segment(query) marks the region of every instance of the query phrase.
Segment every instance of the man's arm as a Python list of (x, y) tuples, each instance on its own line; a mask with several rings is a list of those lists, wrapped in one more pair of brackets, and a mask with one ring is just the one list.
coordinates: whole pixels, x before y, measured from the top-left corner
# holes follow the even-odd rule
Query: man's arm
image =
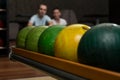
[(46, 18), (48, 26), (52, 26), (53, 24), (53, 23), (50, 17), (48, 16), (46, 16)]
[(33, 23), (29, 21), (27, 25), (29, 26), (33, 26)]
[(53, 24), (52, 20), (51, 22), (50, 20), (48, 23), (48, 26), (52, 26)]
[(33, 26), (33, 24), (35, 20), (35, 16), (33, 15), (30, 19), (27, 25), (29, 26)]

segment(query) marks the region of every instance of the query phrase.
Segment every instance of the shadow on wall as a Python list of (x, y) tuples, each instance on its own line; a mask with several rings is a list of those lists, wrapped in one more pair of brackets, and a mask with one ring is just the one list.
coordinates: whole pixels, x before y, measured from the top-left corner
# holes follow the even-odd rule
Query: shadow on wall
[(67, 21), (68, 25), (78, 23), (76, 15), (74, 11), (72, 10), (61, 10), (62, 15), (62, 19), (63, 18)]
[(17, 34), (19, 30), (20, 25), (17, 23), (9, 23), (9, 40), (16, 40)]

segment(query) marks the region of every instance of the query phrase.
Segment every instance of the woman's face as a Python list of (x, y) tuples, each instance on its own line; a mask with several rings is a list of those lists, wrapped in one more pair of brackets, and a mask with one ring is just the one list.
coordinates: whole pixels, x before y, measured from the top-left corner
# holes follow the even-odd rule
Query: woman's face
[(60, 10), (59, 9), (55, 9), (53, 12), (54, 19), (55, 18), (60, 18), (61, 14)]

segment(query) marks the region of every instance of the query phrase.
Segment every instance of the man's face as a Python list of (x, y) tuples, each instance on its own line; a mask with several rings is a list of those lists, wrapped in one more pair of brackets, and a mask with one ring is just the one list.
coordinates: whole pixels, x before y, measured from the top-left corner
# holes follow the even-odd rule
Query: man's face
[(60, 10), (59, 9), (55, 9), (53, 12), (54, 19), (55, 18), (60, 18), (61, 14)]
[(44, 16), (46, 14), (47, 10), (47, 6), (45, 5), (40, 5), (39, 11), (39, 15), (42, 16)]

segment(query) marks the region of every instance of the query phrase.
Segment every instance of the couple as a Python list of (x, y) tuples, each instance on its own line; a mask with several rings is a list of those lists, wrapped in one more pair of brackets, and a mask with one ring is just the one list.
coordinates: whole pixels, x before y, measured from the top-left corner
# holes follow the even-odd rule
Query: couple
[[(50, 17), (46, 15), (47, 10), (47, 6), (45, 4), (41, 4), (39, 7), (39, 9), (38, 14), (33, 15), (30, 19), (28, 23), (28, 26), (32, 26), (32, 25), (36, 26), (45, 25), (51, 26), (54, 25), (67, 25), (67, 24), (66, 20), (65, 20), (61, 18), (60, 19), (61, 14), (60, 10), (57, 8), (53, 10), (53, 13), (54, 19), (50, 20), (52, 19)], [(47, 23), (48, 24), (46, 24), (46, 23)]]

